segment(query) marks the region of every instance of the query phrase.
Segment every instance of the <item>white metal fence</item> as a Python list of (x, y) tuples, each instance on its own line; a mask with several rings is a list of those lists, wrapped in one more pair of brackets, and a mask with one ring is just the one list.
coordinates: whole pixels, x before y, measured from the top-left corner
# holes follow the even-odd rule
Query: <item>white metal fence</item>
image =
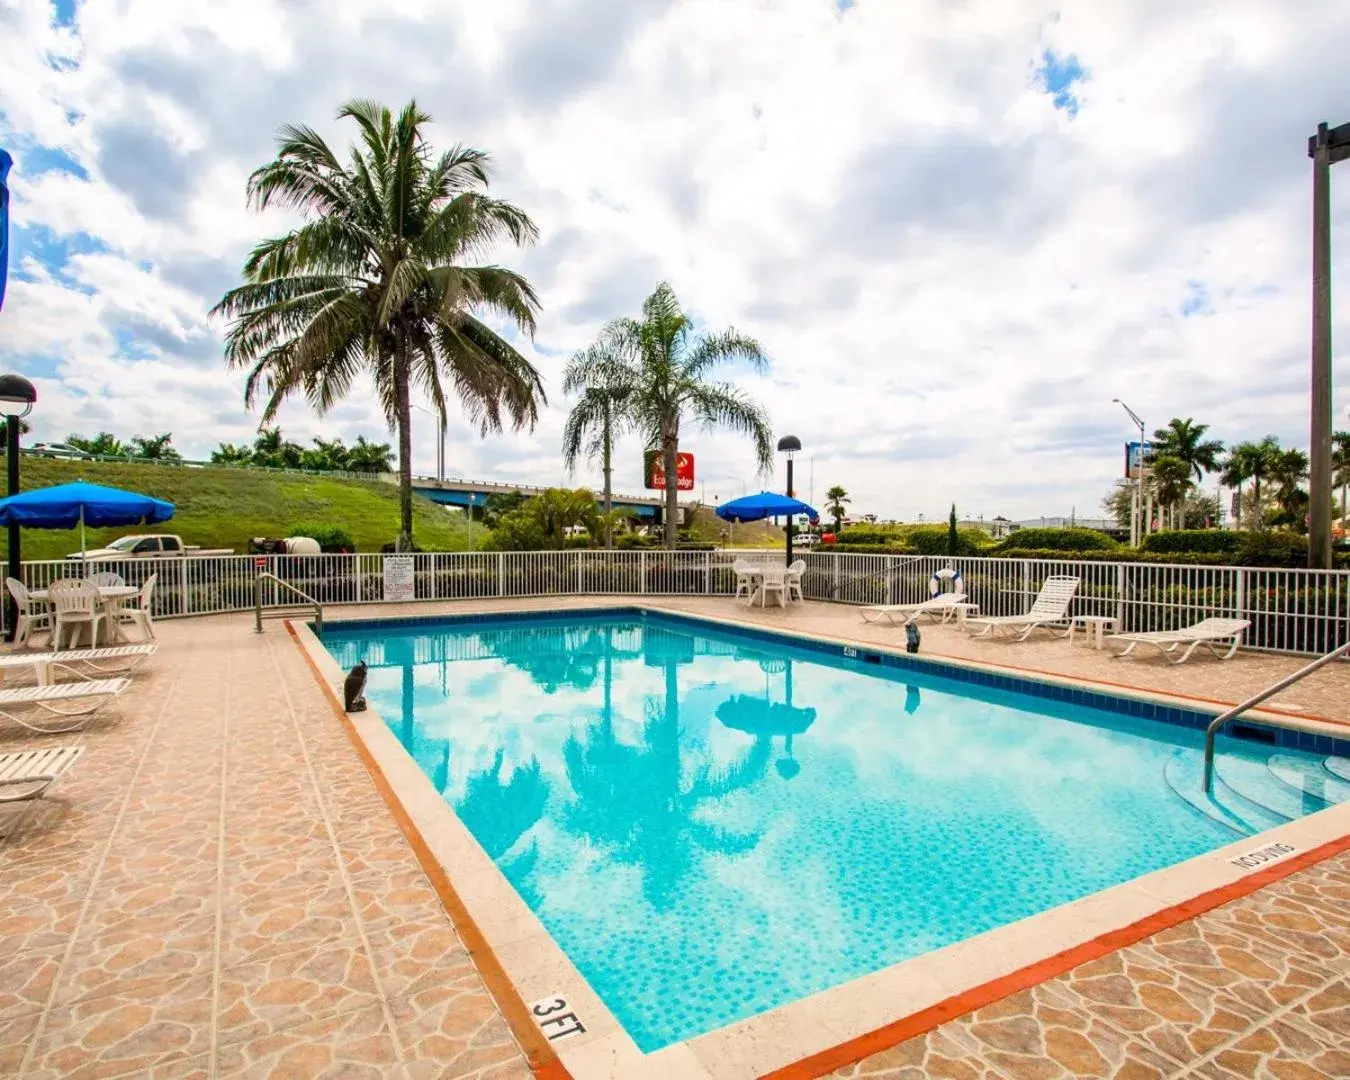
[[(932, 572), (945, 566), (960, 569), (969, 599), (989, 615), (1025, 612), (1047, 575), (1069, 573), (1082, 579), (1072, 612), (1114, 616), (1125, 630), (1171, 629), (1213, 614), (1251, 619), (1247, 642), (1256, 649), (1319, 654), (1350, 638), (1350, 572), (1058, 560), (898, 556), (802, 552), (807, 567), (803, 592), (810, 599), (857, 604), (917, 602), (928, 597)], [(413, 555), (416, 599), (431, 600), (562, 595), (728, 595), (734, 591), (733, 557), (780, 558), (773, 553), (618, 551), (572, 551), (492, 553), (430, 553)], [(256, 574), (265, 570), (301, 589), (325, 605), (375, 603), (383, 600), (383, 554), (235, 556), (101, 562), (96, 569), (114, 571), (138, 586), (150, 573), (158, 573), (154, 604), (156, 618), (250, 610)], [(31, 588), (43, 588), (55, 578), (81, 574), (79, 562), (49, 561), (24, 563), (24, 582)], [(270, 582), (264, 586), (266, 603), (290, 603)]]

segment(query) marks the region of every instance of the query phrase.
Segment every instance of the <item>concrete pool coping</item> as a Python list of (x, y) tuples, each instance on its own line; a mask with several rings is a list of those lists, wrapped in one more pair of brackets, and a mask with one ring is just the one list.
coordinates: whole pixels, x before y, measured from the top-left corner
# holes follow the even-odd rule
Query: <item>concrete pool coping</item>
[[(740, 1080), (816, 1076), (852, 1062), (965, 1013), (1241, 896), (1350, 847), (1350, 804), (1341, 804), (1119, 885), (939, 949), (649, 1054), (643, 1054), (374, 710), (347, 716), (340, 707), (343, 672), (306, 624), (287, 624), (432, 878), (537, 1075), (583, 1079), (660, 1077), (675, 1080)], [(1193, 710), (1206, 703), (1195, 698), (941, 656), (941, 662), (1072, 686), (1109, 685), (1111, 693)], [(531, 1019), (530, 1004), (563, 999), (586, 1030), (549, 1041), (549, 1013)], [(1330, 720), (1273, 711), (1253, 718), (1343, 739), (1347, 727)], [(773, 634), (846, 646), (859, 643), (825, 635), (774, 628)], [(743, 632), (746, 624), (714, 616), (677, 612), (681, 617)], [(532, 608), (501, 613), (579, 615), (579, 608)], [(623, 608), (668, 616), (670, 609), (630, 601)], [(870, 643), (867, 650), (902, 656), (901, 651)]]

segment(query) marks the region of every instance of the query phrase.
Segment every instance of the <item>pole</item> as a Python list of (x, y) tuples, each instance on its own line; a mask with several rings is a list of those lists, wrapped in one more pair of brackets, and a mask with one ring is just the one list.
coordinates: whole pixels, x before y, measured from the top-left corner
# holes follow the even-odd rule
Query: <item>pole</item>
[[(793, 517), (789, 513), (786, 524), (786, 561), (785, 565), (790, 566), (793, 560)], [(787, 463), (787, 494), (789, 498), (793, 498), (793, 459), (789, 455)]]
[(1152, 495), (1147, 486), (1147, 453), (1146, 426), (1142, 419), (1139, 422), (1141, 438), (1140, 481), (1140, 489), (1141, 503), (1144, 509), (1144, 513), (1141, 525), (1141, 544), (1148, 536), (1151, 528), (1152, 506)]
[(1313, 300), (1311, 378), (1310, 455), (1310, 485), (1308, 566), (1315, 569), (1331, 569), (1331, 521), (1332, 336), (1331, 317), (1330, 183), (1331, 143), (1328, 125), (1322, 122), (1318, 126), (1311, 155), (1313, 160)]
[[(12, 496), (19, 493), (19, 456), (20, 418), (12, 413), (6, 417), (6, 439), (8, 495)], [(8, 577), (21, 580), (20, 526), (12, 522), (8, 527)], [(17, 602), (6, 589), (6, 640), (14, 641), (18, 613)]]

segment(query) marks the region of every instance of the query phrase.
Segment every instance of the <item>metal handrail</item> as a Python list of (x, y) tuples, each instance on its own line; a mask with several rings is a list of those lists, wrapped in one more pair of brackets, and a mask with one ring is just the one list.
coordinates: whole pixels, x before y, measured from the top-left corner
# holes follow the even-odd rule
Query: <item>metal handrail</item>
[[(307, 604), (312, 604), (315, 612), (315, 632), (318, 637), (322, 639), (323, 627), (323, 612), (321, 603), (291, 583), (269, 572), (262, 572), (257, 575), (254, 585), (255, 632), (263, 632), (262, 622), (264, 617), (263, 590), (263, 580), (270, 580), (294, 594)], [(289, 607), (297, 605), (268, 605)]]
[(1334, 660), (1350, 652), (1350, 640), (1328, 653), (1311, 662), (1295, 672), (1285, 677), (1259, 693), (1216, 717), (1207, 727), (1204, 752), (1204, 789), (1207, 794), (1212, 788), (1214, 765), (1215, 741), (1218, 730), (1227, 723)]
[(933, 557), (920, 554), (915, 555), (901, 555), (881, 556), (887, 558), (900, 559), (899, 563), (889, 565), (882, 570), (868, 573), (853, 575), (842, 578), (836, 583), (831, 586), (829, 595), (832, 599), (836, 599), (845, 586), (878, 578), (889, 578), (893, 573), (906, 567), (912, 563)]

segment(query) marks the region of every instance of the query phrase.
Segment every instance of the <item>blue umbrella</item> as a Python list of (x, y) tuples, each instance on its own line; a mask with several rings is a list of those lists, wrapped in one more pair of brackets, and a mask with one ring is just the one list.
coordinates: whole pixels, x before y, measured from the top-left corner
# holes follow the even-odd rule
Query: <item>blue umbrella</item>
[(818, 518), (818, 512), (811, 506), (796, 499), (768, 491), (729, 501), (719, 507), (716, 512), (719, 517), (734, 522), (756, 521), (769, 517), (805, 515), (812, 519)]
[(12, 164), (12, 157), (4, 150), (0, 148), (0, 307), (3, 306), (7, 277), (8, 255), (8, 218), (9, 190), (7, 182), (8, 173)]
[(159, 523), (170, 519), (176, 510), (173, 503), (140, 494), (80, 481), (26, 492), (0, 500), (0, 524), (52, 529), (69, 529), (79, 525), (81, 530), (81, 553), (85, 551), (84, 526), (122, 526)]

